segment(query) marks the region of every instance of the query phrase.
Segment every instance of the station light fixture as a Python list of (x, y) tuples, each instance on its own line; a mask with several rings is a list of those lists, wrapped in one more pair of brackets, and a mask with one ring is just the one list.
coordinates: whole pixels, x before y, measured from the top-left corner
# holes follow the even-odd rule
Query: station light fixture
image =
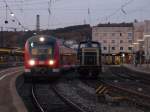
[(28, 32), (27, 28), (26, 30), (25, 28), (25, 32)]
[(10, 14), (13, 18), (14, 17), (14, 13), (11, 12)]
[(32, 34), (36, 35), (38, 33), (35, 32)]
[(144, 37), (150, 37), (150, 35), (144, 35)]
[(125, 54), (123, 52), (122, 57), (125, 57)]
[(138, 45), (140, 43), (133, 43), (133, 45)]
[(140, 42), (143, 42), (145, 40), (142, 39), (140, 39), (136, 41)]

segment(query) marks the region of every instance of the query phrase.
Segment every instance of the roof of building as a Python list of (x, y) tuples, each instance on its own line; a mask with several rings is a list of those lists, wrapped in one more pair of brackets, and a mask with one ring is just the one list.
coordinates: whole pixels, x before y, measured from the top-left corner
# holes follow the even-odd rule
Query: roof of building
[(133, 23), (101, 23), (96, 26), (97, 27), (133, 27)]

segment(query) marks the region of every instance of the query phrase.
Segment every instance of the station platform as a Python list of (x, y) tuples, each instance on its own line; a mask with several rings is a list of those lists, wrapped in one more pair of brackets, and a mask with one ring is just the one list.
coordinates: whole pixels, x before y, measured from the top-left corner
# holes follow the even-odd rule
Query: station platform
[(131, 70), (142, 73), (146, 74), (150, 74), (150, 63), (149, 65), (145, 64), (140, 64), (136, 66), (133, 64), (123, 64), (122, 66)]
[(22, 71), (20, 67), (13, 67), (15, 68), (10, 68), (2, 70), (0, 70), (0, 112), (27, 112), (27, 110), (22, 100), (16, 90), (16, 83), (15, 85), (16, 79), (17, 77), (22, 74), (23, 68)]

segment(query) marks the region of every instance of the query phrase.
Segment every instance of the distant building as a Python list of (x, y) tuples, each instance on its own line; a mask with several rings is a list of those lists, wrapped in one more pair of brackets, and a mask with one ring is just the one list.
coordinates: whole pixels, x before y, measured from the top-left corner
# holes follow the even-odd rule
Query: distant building
[(145, 55), (146, 62), (147, 61), (149, 61), (150, 59), (150, 20), (146, 20), (142, 22), (135, 22), (134, 25), (134, 32), (135, 36), (134, 34), (135, 40), (134, 38), (134, 43), (138, 43), (136, 44), (132, 47), (136, 50), (134, 51), (144, 51)]
[(150, 63), (150, 35), (145, 35), (144, 42), (145, 47), (144, 45), (145, 56), (147, 63), (149, 61)]
[(146, 20), (145, 19), (144, 24), (145, 22), (144, 27), (145, 25), (144, 30), (144, 34), (143, 38), (144, 36), (143, 41), (144, 41), (143, 44), (142, 44), (144, 49), (146, 62), (149, 62), (150, 64), (150, 20)]
[(103, 56), (103, 59), (104, 63), (113, 64), (117, 64), (122, 62), (123, 63), (125, 62), (130, 63), (131, 57), (132, 51), (133, 53), (132, 44), (134, 40), (134, 28), (133, 23), (109, 23), (107, 24), (100, 24), (92, 28), (92, 40), (100, 42), (102, 47), (101, 48)]

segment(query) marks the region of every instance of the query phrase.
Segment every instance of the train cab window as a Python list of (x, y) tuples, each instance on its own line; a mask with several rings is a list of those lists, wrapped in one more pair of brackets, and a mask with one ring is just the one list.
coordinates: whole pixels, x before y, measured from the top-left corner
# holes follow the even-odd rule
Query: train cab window
[(48, 50), (48, 54), (52, 54), (52, 49), (50, 47)]
[(45, 43), (32, 42), (28, 45), (30, 45), (30, 49), (29, 47), (31, 55), (33, 58), (44, 59), (53, 57), (53, 51), (54, 43), (51, 42), (50, 44), (49, 42)]
[(81, 44), (80, 47), (81, 48), (85, 48), (87, 46), (85, 44)]
[(90, 44), (92, 43), (84, 43), (86, 44), (81, 44), (80, 47), (81, 48), (94, 47), (96, 48), (100, 46), (99, 45), (95, 43)]
[(50, 48), (33, 48), (31, 51), (32, 55), (41, 55), (52, 54), (52, 49)]
[(34, 47), (31, 51), (32, 55), (37, 55), (37, 49), (35, 48)]
[(92, 44), (92, 47), (96, 47), (95, 48), (99, 47), (98, 44)]

